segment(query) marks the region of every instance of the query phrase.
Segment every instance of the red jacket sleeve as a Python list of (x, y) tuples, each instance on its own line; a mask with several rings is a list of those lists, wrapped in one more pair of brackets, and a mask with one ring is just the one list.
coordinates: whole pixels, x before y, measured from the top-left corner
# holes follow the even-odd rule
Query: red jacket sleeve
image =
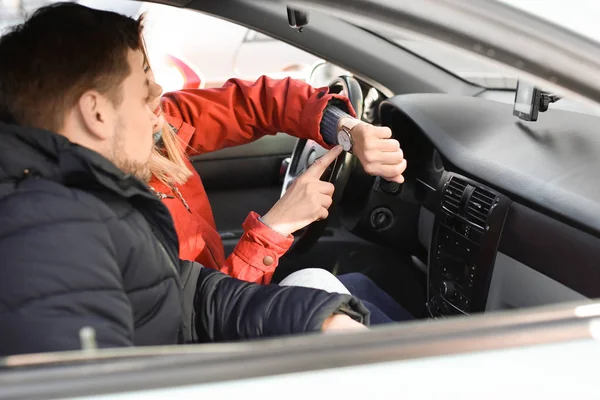
[(222, 88), (208, 89), (191, 89), (168, 93), (163, 96), (162, 106), (166, 113), (180, 119), (197, 129), (189, 141), (188, 154), (196, 155), (251, 142), (265, 135), (283, 132), (299, 138), (316, 140), (321, 146), (329, 147), (323, 140), (320, 133), (320, 123), (325, 109), (331, 99), (335, 97), (345, 102), (350, 112), (354, 115), (351, 105), (346, 97), (329, 93), (326, 87), (317, 89), (304, 82), (289, 78), (280, 80), (276, 80), (263, 76), (254, 83), (232, 78)]
[(284, 237), (259, 221), (259, 215), (253, 212), (247, 218), (243, 225), (244, 233), (231, 255), (226, 259), (224, 265), (219, 269), (223, 272), (236, 278), (246, 281), (262, 284), (267, 284), (271, 281), (274, 271), (278, 264), (280, 256), (283, 256), (293, 243), (293, 236)]

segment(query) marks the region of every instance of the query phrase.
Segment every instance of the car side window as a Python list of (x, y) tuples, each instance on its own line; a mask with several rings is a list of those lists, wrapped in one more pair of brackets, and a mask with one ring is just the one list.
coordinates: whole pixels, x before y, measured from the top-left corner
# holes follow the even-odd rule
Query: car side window
[(313, 68), (321, 59), (295, 47), (257, 31), (209, 15), (153, 3), (145, 3), (139, 13), (145, 12), (145, 37), (153, 69), (163, 66), (167, 63), (168, 67), (163, 68), (164, 73), (157, 73), (157, 80), (167, 83), (166, 89), (174, 90), (184, 82), (195, 81), (195, 77), (188, 78), (179, 76), (184, 69), (195, 72), (201, 82), (201, 88), (220, 87), (228, 79), (233, 77), (252, 81), (264, 75), (276, 78), (292, 77), (298, 79), (307, 80)]
[(307, 80), (312, 69), (321, 59), (284, 42), (262, 33), (251, 30), (248, 30), (242, 42), (238, 48), (235, 57), (234, 71), (240, 78), (253, 80), (263, 74), (275, 78), (282, 78), (290, 76), (297, 79)]

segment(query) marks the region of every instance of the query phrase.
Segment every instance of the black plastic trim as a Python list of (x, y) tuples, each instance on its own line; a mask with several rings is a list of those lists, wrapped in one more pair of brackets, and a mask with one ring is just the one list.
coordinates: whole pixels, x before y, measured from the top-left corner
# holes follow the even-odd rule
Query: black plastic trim
[(522, 130), (512, 115), (512, 105), (476, 98), (438, 94), (414, 94), (398, 96), (383, 102), (380, 109), (382, 121), (407, 120), (420, 130), (414, 134), (421, 133), (444, 158), (446, 168), (474, 178), (524, 204), (587, 232), (600, 236), (600, 193), (597, 189), (598, 175), (594, 172), (600, 170), (600, 159), (596, 156), (600, 151), (600, 143), (597, 139), (598, 117), (555, 109), (545, 113), (544, 120), (539, 120), (529, 133)]
[(509, 210), (500, 244), (499, 251), (579, 293), (590, 298), (600, 297), (600, 269), (598, 264), (600, 259), (600, 239), (547, 216), (523, 205), (513, 202)]
[(202, 179), (206, 191), (227, 190), (252, 189), (254, 188), (280, 186), (280, 169), (283, 161), (288, 155), (274, 156), (253, 157), (216, 160), (193, 160), (193, 165), (195, 169), (201, 173)]
[[(440, 185), (441, 199), (447, 186), (453, 178), (457, 178), (467, 184), (461, 200), (466, 204), (475, 189), (482, 189), (492, 194), (497, 200), (489, 212), (486, 225), (479, 239), (472, 237), (465, 237), (462, 232), (454, 232), (443, 223), (447, 219), (448, 214), (443, 208), (441, 200), (437, 210), (433, 232), (432, 244), (430, 251), (428, 277), (428, 299), (429, 303), (435, 297), (440, 298), (438, 283), (444, 281), (441, 269), (441, 261), (438, 262), (438, 247), (442, 242), (440, 236), (444, 230), (456, 235), (469, 247), (470, 253), (462, 249), (455, 254), (451, 251), (454, 256), (464, 258), (466, 265), (473, 263), (475, 268), (472, 288), (463, 294), (469, 297), (470, 305), (463, 308), (463, 312), (484, 312), (486, 304), (496, 255), (511, 200), (502, 194), (480, 183), (466, 177), (452, 173), (446, 173)], [(461, 219), (472, 228), (477, 226), (469, 222), (460, 214), (455, 217)], [(465, 286), (466, 282), (455, 279), (452, 283)], [(473, 228), (474, 233), (478, 232)], [(450, 250), (446, 249), (441, 252)], [(457, 246), (459, 242), (457, 238)]]

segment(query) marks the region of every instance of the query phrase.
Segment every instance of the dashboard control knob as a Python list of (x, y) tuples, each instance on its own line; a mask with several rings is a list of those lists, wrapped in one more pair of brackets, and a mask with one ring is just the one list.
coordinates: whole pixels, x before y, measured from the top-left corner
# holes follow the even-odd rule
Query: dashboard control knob
[(442, 284), (442, 292), (445, 298), (446, 296), (446, 298), (450, 297), (455, 294), (455, 290), (454, 283), (449, 281), (444, 281)]
[(374, 210), (371, 215), (370, 219), (371, 225), (375, 230), (384, 230), (389, 228), (393, 225), (394, 221), (394, 217), (390, 209), (383, 207), (381, 207)]

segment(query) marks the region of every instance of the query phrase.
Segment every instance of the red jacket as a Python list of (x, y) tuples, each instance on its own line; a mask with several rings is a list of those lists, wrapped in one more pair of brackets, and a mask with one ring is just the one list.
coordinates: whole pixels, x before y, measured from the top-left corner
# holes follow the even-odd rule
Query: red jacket
[[(334, 96), (344, 101), (351, 108), (345, 97), (328, 94), (327, 88), (315, 89), (305, 83), (291, 79), (278, 80), (262, 77), (253, 83), (232, 79), (221, 88), (184, 90), (166, 94), (161, 101), (168, 122), (178, 130), (178, 137), (186, 146), (187, 155), (192, 156), (251, 142), (265, 135), (285, 132), (299, 138), (312, 139), (327, 147), (320, 134), (320, 123), (324, 109)], [(165, 199), (164, 202), (172, 214), (180, 243), (180, 259), (195, 260), (207, 267), (217, 269), (239, 279), (260, 283), (269, 283), (280, 258), (291, 246), (294, 237), (284, 237), (261, 223), (256, 213), (251, 213), (243, 224), (244, 233), (230, 257), (225, 261), (222, 242), (217, 230), (209, 201), (200, 178), (188, 160), (187, 165), (194, 174), (186, 183), (178, 188), (182, 196), (188, 203), (191, 214), (177, 197)], [(150, 183), (158, 192), (169, 193), (170, 189), (154, 179)]]

